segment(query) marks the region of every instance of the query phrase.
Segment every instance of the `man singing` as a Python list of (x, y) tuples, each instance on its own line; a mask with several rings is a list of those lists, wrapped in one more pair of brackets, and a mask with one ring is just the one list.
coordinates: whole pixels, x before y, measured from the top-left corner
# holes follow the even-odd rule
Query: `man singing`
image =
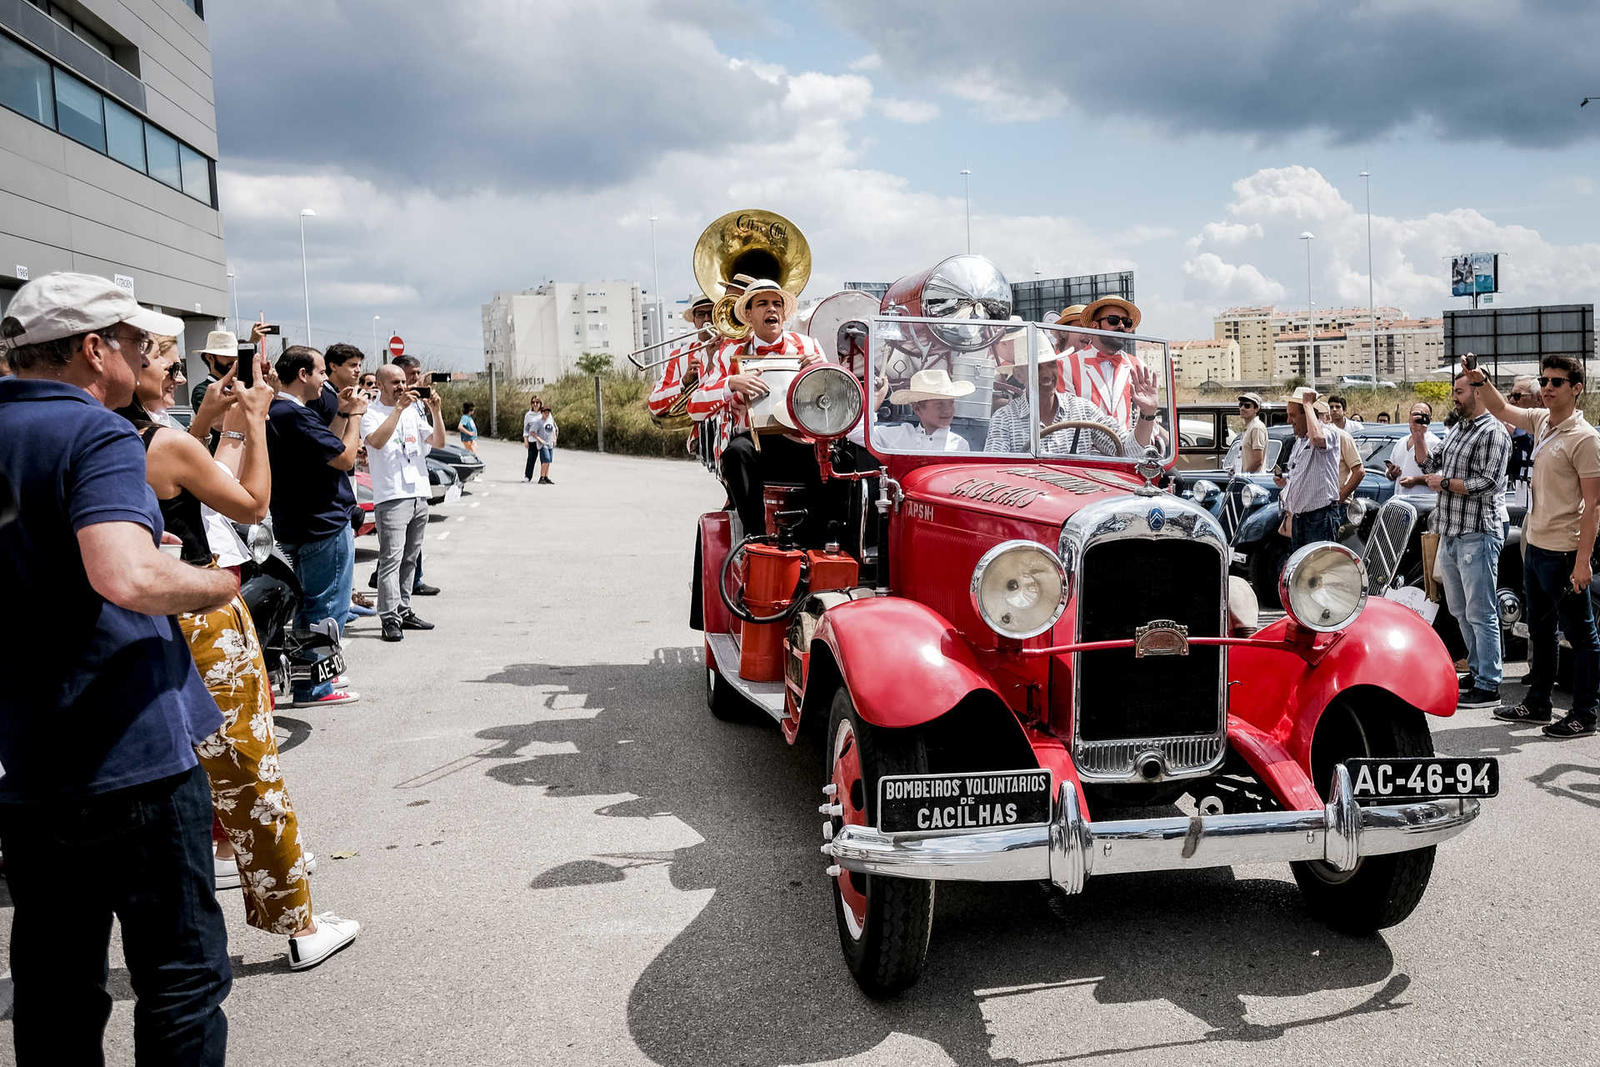
[(812, 446), (795, 436), (766, 434), (758, 446), (752, 438), (748, 405), (771, 391), (761, 377), (761, 359), (778, 356), (799, 357), (803, 368), (825, 360), (819, 344), (811, 337), (782, 329), (796, 310), (797, 298), (771, 279), (754, 280), (734, 305), (735, 316), (752, 327), (748, 340), (727, 342), (712, 353), (688, 408), (697, 421), (715, 413), (721, 416), (716, 452), (725, 485), (747, 535), (766, 532), (764, 500), (765, 487), (768, 480), (802, 483), (813, 500), (820, 499), (823, 489)]

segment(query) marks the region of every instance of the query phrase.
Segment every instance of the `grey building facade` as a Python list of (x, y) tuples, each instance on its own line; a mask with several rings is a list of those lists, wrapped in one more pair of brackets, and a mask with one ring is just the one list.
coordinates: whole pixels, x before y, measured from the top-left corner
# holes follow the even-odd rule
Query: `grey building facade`
[[(228, 316), (229, 288), (216, 186), (217, 138), (209, 35), (199, 0), (0, 0), (0, 309), (26, 280), (60, 269), (100, 274), (130, 290), (138, 301), (186, 320), (185, 351), (202, 348), (205, 333)], [(204, 369), (191, 357), (190, 372)]]

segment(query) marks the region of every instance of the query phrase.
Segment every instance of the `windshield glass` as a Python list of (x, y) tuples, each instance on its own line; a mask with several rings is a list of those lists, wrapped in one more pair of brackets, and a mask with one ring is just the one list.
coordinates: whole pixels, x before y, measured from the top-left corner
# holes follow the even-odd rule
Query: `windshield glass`
[(1144, 458), (1146, 446), (1155, 448), (1165, 463), (1174, 457), (1174, 439), (1170, 431), (1171, 370), (1166, 342), (1125, 333), (974, 319), (879, 317), (871, 321), (868, 378), (875, 386), (865, 425), (871, 447), (881, 453), (961, 452), (1006, 457), (1072, 456), (1085, 461), (1125, 464)]

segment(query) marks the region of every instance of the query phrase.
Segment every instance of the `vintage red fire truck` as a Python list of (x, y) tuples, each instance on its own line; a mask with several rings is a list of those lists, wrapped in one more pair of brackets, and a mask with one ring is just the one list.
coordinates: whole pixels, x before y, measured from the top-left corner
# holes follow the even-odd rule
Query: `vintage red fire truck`
[[(796, 486), (767, 486), (769, 534), (746, 535), (731, 508), (699, 520), (692, 625), (704, 631), (708, 703), (720, 717), (765, 712), (792, 744), (802, 731), (819, 730), (827, 762), (819, 782), (824, 856), (846, 962), (868, 995), (891, 995), (915, 982), (926, 961), (935, 890), (941, 880), (1040, 881), (1067, 895), (1106, 874), (1287, 862), (1312, 912), (1341, 931), (1368, 932), (1400, 922), (1419, 904), (1438, 844), (1464, 830), (1498, 787), (1494, 760), (1436, 756), (1427, 717), (1454, 714), (1458, 688), (1450, 657), (1432, 630), (1408, 609), (1368, 594), (1364, 561), (1341, 544), (1312, 544), (1289, 558), (1280, 583), (1286, 615), (1262, 626), (1248, 585), (1228, 578), (1228, 544), (1212, 515), (1157, 485), (1174, 463), (1172, 369), (1164, 341), (1008, 320), (1010, 291), (986, 260), (957, 256), (891, 289), (869, 321), (865, 373), (829, 362), (793, 374), (785, 393), (787, 421), (815, 444), (828, 498), (807, 501)], [(1156, 374), (1160, 409), (1146, 446), (1128, 424), (1056, 418), (1063, 394), (1045, 391), (1088, 346), (1120, 353)], [(920, 424), (912, 381), (936, 382), (955, 414), (938, 430)], [(796, 519), (830, 508), (823, 542), (802, 543)]]

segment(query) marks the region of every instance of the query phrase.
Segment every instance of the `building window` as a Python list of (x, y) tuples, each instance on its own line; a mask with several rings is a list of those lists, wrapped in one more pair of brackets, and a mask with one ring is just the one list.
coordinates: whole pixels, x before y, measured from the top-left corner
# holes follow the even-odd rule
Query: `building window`
[(54, 127), (54, 100), (51, 85), (51, 69), (50, 65), (5, 37), (0, 37), (0, 103), (46, 126)]
[(100, 153), (106, 153), (106, 136), (101, 93), (58, 68), (55, 71), (56, 119), (59, 132)]
[(108, 154), (113, 158), (140, 172), (146, 172), (145, 146), (142, 119), (108, 98), (105, 102), (106, 133)]
[(208, 159), (186, 144), (179, 142), (179, 151), (182, 187), (183, 191), (194, 198), (208, 204), (212, 202), (211, 178)]
[(145, 127), (145, 138), (148, 172), (150, 176), (176, 189), (182, 188), (177, 139), (147, 123)]

